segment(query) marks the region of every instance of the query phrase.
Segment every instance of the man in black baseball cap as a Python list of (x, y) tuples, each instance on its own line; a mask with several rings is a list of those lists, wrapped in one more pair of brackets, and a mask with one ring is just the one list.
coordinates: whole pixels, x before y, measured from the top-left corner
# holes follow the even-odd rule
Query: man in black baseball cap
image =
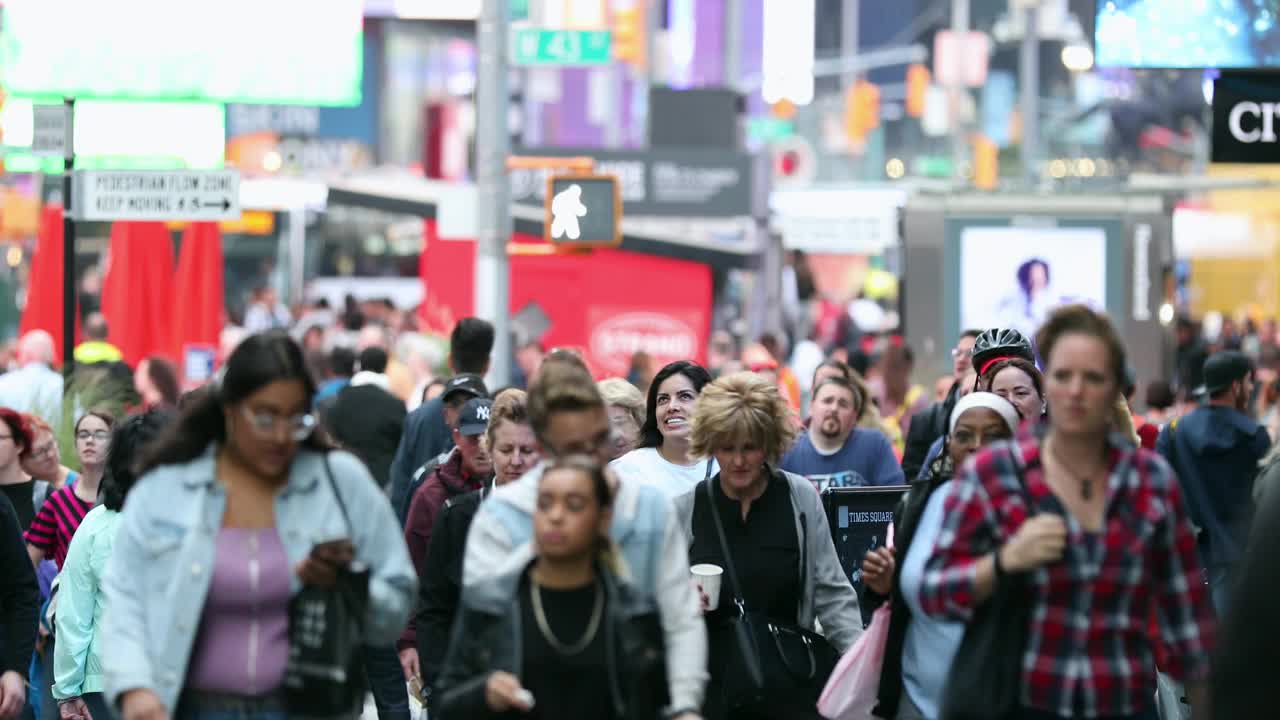
[[(483, 397), (468, 398), (457, 413), (452, 430), (455, 446), (440, 463), (429, 463), (430, 470), (423, 475), (421, 484), (411, 498), (405, 525), (405, 540), (420, 578), (423, 577), (428, 548), (436, 522), (447, 501), (487, 486), (493, 477), (493, 465), (483, 440), (488, 424), (493, 401)], [(401, 665), (407, 678), (420, 673), (416, 639), (416, 622), (410, 622), (397, 644)], [(460, 396), (472, 392), (460, 382), (455, 394)]]
[[(445, 415), (445, 395), (441, 394), (409, 413), (405, 420), (404, 431), (390, 469), (391, 501), (402, 523), (411, 497), (409, 486), (413, 474), (425, 463), (453, 447), (451, 432), (456, 413), (463, 402), (455, 398), (454, 412)], [(446, 393), (455, 394), (463, 387), (470, 388), (470, 392), (462, 397), (487, 396), (487, 391), (481, 378), (487, 374), (495, 336), (494, 327), (485, 320), (469, 317), (459, 321), (451, 333), (448, 366), (455, 375), (446, 386)], [(473, 380), (458, 380), (467, 375), (472, 376)]]
[[(447, 381), (444, 392), (440, 396), (443, 421), (449, 429), (449, 435), (440, 443), (433, 436), (417, 443), (418, 454), (424, 459), (415, 467), (410, 470), (410, 476), (399, 496), (395, 493), (399, 490), (393, 485), (392, 504), (403, 524), (408, 514), (410, 503), (417, 489), (435, 466), (443, 462), (455, 445), (456, 437), (455, 429), (463, 406), (473, 399), (488, 397), (487, 389), (480, 375), (466, 373), (455, 376)], [(406, 435), (411, 430), (406, 423)], [(401, 445), (406, 443), (402, 438)], [(426, 472), (421, 471), (426, 466)]]
[(1192, 520), (1198, 530), (1198, 543), (1202, 558), (1208, 569), (1214, 604), (1221, 616), (1225, 611), (1232, 576), (1243, 555), (1253, 509), (1251, 493), (1259, 462), (1269, 449), (1270, 439), (1267, 432), (1247, 411), (1253, 388), (1254, 365), (1247, 356), (1237, 351), (1221, 351), (1210, 356), (1203, 366), (1205, 404), (1167, 426), (1158, 439), (1157, 450), (1174, 468), (1181, 484)]

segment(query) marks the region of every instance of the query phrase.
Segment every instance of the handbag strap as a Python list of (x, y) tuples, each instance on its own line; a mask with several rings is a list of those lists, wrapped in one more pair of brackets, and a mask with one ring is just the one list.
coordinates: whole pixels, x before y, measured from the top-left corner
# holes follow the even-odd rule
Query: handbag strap
[[(727, 539), (715, 500), (710, 476), (703, 483), (713, 521), (717, 534), (727, 572), (733, 587), (734, 602), (741, 614), (745, 614), (745, 602), (741, 594), (741, 590)], [(710, 461), (708, 461), (708, 477), (710, 474)]]
[(329, 452), (323, 453), (323, 463), (328, 483), (335, 498), (342, 515), (347, 528), (348, 535), (354, 539), (354, 530), (344, 501), (337, 487), (330, 465)]

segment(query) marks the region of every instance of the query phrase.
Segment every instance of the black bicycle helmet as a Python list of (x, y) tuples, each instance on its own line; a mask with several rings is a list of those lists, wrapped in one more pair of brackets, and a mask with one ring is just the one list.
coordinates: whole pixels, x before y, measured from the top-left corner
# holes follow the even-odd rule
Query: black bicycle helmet
[(972, 366), (980, 376), (993, 362), (1011, 358), (1020, 358), (1035, 364), (1035, 356), (1029, 341), (1020, 331), (1010, 328), (996, 328), (983, 331), (976, 339), (972, 352)]

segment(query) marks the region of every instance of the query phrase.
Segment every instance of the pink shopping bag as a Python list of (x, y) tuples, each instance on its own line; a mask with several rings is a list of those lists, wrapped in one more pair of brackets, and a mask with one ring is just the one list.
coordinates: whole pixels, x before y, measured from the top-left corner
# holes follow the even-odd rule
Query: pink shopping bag
[[(875, 720), (872, 711), (876, 705), (882, 666), (891, 616), (891, 603), (887, 601), (874, 611), (870, 624), (836, 665), (818, 701), (817, 708), (820, 714), (829, 720)], [(893, 530), (890, 524), (887, 546), (893, 547)]]

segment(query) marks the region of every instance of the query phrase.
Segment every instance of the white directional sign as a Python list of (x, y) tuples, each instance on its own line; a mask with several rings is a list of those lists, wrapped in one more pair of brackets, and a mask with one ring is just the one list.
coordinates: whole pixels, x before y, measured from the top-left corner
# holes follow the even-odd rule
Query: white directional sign
[(201, 171), (111, 171), (86, 170), (77, 172), (72, 205), (75, 217), (80, 220), (156, 220), (179, 221), (224, 220), (240, 218), (239, 173), (233, 170)]
[(31, 151), (33, 155), (42, 156), (63, 156), (66, 151), (66, 139), (67, 107), (63, 104), (55, 105), (33, 105), (33, 127)]

